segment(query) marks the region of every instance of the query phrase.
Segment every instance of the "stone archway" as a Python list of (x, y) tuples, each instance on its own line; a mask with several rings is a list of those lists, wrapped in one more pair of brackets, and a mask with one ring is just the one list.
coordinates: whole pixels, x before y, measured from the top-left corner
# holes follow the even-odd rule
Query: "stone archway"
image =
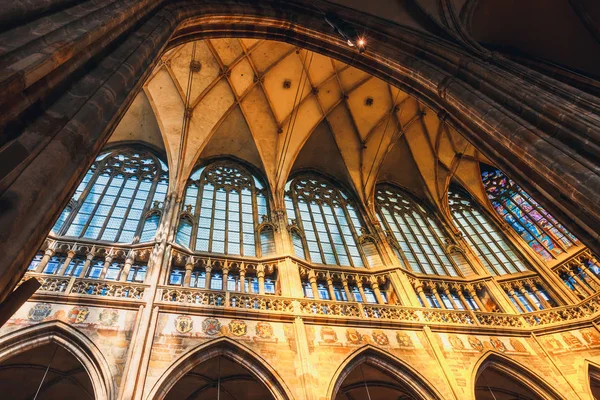
[(192, 397), (199, 400), (216, 398), (218, 384), (222, 394), (228, 394), (230, 399), (268, 400), (293, 400), (293, 397), (276, 372), (256, 354), (228, 338), (220, 338), (200, 346), (185, 354), (178, 360), (160, 377), (147, 398), (154, 400), (186, 398)]
[(564, 398), (549, 385), (540, 378), (526, 368), (514, 361), (502, 355), (494, 353), (490, 353), (483, 357), (476, 367), (476, 372), (474, 382), (474, 399), (479, 400), (510, 400), (516, 398), (526, 400), (546, 399), (551, 400), (562, 399)]
[[(35, 394), (47, 367), (48, 372), (40, 391), (42, 398), (54, 399), (73, 398), (107, 400), (114, 398), (114, 384), (109, 367), (100, 350), (84, 335), (75, 329), (60, 321), (53, 321), (14, 331), (0, 338), (0, 387), (5, 395), (8, 391), (17, 397), (10, 398), (29, 398)], [(18, 379), (16, 386), (6, 379)]]
[(600, 366), (594, 363), (587, 362), (587, 371), (589, 383), (589, 390), (591, 394), (593, 399), (600, 399)]
[[(599, 251), (600, 204), (594, 201), (600, 189), (600, 173), (598, 167), (599, 139), (593, 134), (600, 125), (597, 115), (600, 106), (595, 98), (499, 57), (474, 53), (434, 36), (375, 21), (365, 21), (358, 12), (330, 5), (340, 15), (370, 32), (369, 51), (358, 56), (334, 34), (319, 12), (307, 2), (284, 3), (266, 0), (258, 6), (254, 2), (213, 0), (195, 1), (141, 0), (137, 2), (118, 1), (101, 11), (70, 22), (74, 29), (63, 28), (51, 31), (14, 29), (3, 33), (2, 41), (15, 46), (1, 73), (0, 123), (9, 133), (4, 139), (0, 155), (5, 162), (0, 177), (0, 226), (5, 227), (0, 233), (0, 293), (9, 293), (21, 277), (25, 267), (85, 172), (166, 48), (193, 39), (234, 35), (287, 41), (354, 64), (419, 98), (460, 130), (474, 145), (540, 202), (551, 213), (593, 250)], [(41, 15), (62, 12), (65, 2), (52, 0), (44, 5), (45, 14), (34, 5), (21, 11), (18, 20), (34, 24)]]
[(436, 399), (442, 399), (441, 395), (416, 371), (406, 364), (387, 353), (372, 346), (366, 346), (349, 356), (336, 372), (329, 388), (327, 398), (333, 400), (347, 400), (360, 398), (378, 400), (406, 398), (423, 400)]

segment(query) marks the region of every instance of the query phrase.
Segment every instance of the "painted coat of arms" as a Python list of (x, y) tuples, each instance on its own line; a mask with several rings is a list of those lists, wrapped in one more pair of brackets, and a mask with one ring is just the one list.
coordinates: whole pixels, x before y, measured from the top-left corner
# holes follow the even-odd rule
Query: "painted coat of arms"
[(527, 350), (524, 345), (520, 340), (515, 338), (511, 338), (509, 342), (510, 342), (511, 345), (516, 352), (527, 352)]
[(453, 350), (464, 350), (465, 348), (465, 346), (462, 340), (458, 336), (454, 335), (449, 335), (448, 338)]
[(389, 339), (387, 335), (381, 330), (375, 330), (372, 332), (372, 336), (375, 343), (382, 346), (389, 345)]
[(229, 329), (232, 334), (239, 337), (241, 336), (245, 336), (247, 332), (247, 326), (244, 320), (232, 320), (229, 324)]
[(78, 323), (83, 323), (87, 318), (90, 312), (88, 307), (82, 306), (76, 306), (71, 309), (68, 314), (67, 319), (69, 322), (73, 324)]
[(220, 332), (221, 328), (221, 324), (219, 320), (215, 318), (206, 318), (202, 323), (202, 328), (203, 332), (207, 334), (212, 336), (216, 335)]
[(502, 352), (504, 352), (506, 351), (506, 347), (503, 342), (499, 339), (495, 337), (491, 337), (490, 340), (490, 342), (495, 350)]
[(338, 340), (336, 332), (330, 327), (322, 327), (320, 331), (320, 335), (321, 339), (324, 343), (336, 343)]
[(563, 339), (567, 344), (569, 348), (574, 348), (576, 349), (584, 347), (579, 338), (578, 338), (570, 332), (565, 332), (561, 335)]
[(484, 346), (483, 345), (482, 341), (476, 337), (472, 336), (468, 336), (468, 341), (472, 349), (476, 350), (480, 352), (483, 351)]
[(412, 340), (408, 334), (407, 333), (398, 331), (396, 335), (396, 338), (400, 347), (414, 347), (413, 344)]
[(266, 339), (271, 339), (273, 336), (273, 327), (267, 322), (258, 322), (255, 329), (256, 330), (256, 334), (259, 338)]
[(52, 309), (52, 305), (48, 303), (36, 303), (29, 311), (27, 317), (31, 321), (36, 322), (40, 322), (50, 316)]
[(346, 337), (348, 342), (352, 344), (357, 344), (355, 345), (361, 344), (362, 336), (358, 331), (358, 330), (353, 328), (350, 328), (346, 329)]
[(101, 325), (106, 326), (111, 326), (115, 325), (118, 321), (119, 319), (119, 314), (118, 310), (112, 309), (103, 309), (99, 315), (99, 321)]
[(580, 332), (585, 341), (591, 346), (595, 346), (600, 345), (600, 337), (597, 331), (593, 330), (595, 329), (588, 328), (588, 329), (581, 330)]
[(189, 316), (185, 316), (181, 315), (176, 318), (174, 322), (176, 330), (180, 333), (183, 334), (190, 332), (193, 328), (193, 321), (191, 317)]

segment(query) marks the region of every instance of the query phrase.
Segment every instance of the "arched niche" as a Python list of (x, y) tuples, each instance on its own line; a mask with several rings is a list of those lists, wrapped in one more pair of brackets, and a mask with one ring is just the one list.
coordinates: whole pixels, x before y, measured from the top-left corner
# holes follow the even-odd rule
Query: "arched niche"
[(588, 363), (588, 367), (589, 389), (593, 399), (600, 399), (600, 365)]
[(443, 399), (432, 386), (414, 369), (393, 356), (372, 346), (365, 346), (348, 357), (335, 374), (329, 389), (327, 398), (333, 400), (369, 399), (374, 400), (403, 399), (427, 400), (432, 399)]
[(217, 398), (217, 386), (220, 386), (220, 397), (224, 399), (237, 400), (293, 400), (288, 388), (282, 383), (281, 379), (271, 366), (249, 349), (227, 338), (220, 338), (197, 347), (172, 364), (153, 387), (147, 399), (160, 400), (170, 400), (192, 398), (196, 400), (212, 400)]
[(38, 399), (57, 400), (83, 400), (87, 399), (106, 400), (114, 398), (114, 388), (109, 366), (98, 348), (82, 333), (60, 321), (53, 321), (14, 331), (0, 338), (0, 397), (14, 399), (29, 399), (34, 397), (39, 388)]
[(481, 359), (476, 368), (474, 391), (474, 400), (512, 400), (516, 399), (523, 400), (552, 400), (565, 399), (561, 395), (539, 377), (527, 369), (516, 362), (502, 355), (494, 353), (489, 353)]

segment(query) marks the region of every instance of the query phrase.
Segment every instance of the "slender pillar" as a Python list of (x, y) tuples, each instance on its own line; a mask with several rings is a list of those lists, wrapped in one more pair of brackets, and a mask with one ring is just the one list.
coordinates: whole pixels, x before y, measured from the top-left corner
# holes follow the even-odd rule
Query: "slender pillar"
[(128, 255), (125, 261), (123, 269), (119, 280), (122, 282), (126, 282), (131, 269), (132, 265), (134, 261), (135, 254), (132, 250)]
[(326, 280), (330, 297), (331, 300), (336, 300), (335, 292), (333, 284), (333, 281), (329, 273), (327, 273), (327, 275)]
[(508, 289), (507, 287), (507, 292), (521, 310), (523, 312), (527, 312), (527, 309), (525, 305), (524, 305), (516, 294), (515, 289), (514, 291), (513, 287), (509, 287)]
[(447, 309), (447, 308), (441, 297), (438, 292), (436, 287), (435, 284), (433, 284), (429, 287), (431, 292), (434, 296), (440, 305), (441, 308), (443, 309)]
[(442, 289), (444, 294), (445, 294), (449, 301), (452, 306), (453, 309), (458, 309), (458, 308), (454, 300), (448, 284), (443, 283), (443, 284), (440, 285), (440, 289)]
[(86, 261), (85, 261), (80, 273), (79, 277), (86, 277), (91, 264), (95, 256), (95, 249), (93, 249), (87, 254), (86, 259)]
[(190, 287), (191, 277), (194, 265), (192, 257), (188, 257), (185, 267), (185, 272), (183, 282), (183, 287), (189, 288)]
[(376, 278), (372, 278), (370, 283), (376, 298), (377, 302), (381, 305), (385, 304), (385, 302), (382, 295), (379, 287), (379, 283), (378, 283)]
[(363, 286), (361, 281), (360, 278), (357, 278), (356, 281), (357, 287), (361, 296), (362, 302), (364, 303), (368, 302), (367, 301)]
[(545, 308), (550, 308), (552, 307), (548, 302), (540, 293), (535, 283), (536, 282), (530, 282), (529, 285), (533, 294), (542, 304)]
[(212, 269), (211, 264), (209, 259), (209, 262), (207, 266), (205, 268), (205, 289), (209, 290), (211, 287), (211, 273)]
[(463, 288), (457, 285), (454, 289), (455, 289), (459, 298), (459, 299), (463, 305), (464, 309), (466, 310), (470, 310), (474, 311), (469, 303), (464, 296), (463, 292)]
[(242, 263), (240, 267), (239, 276), (240, 286), (239, 290), (241, 293), (245, 293), (246, 272), (246, 267), (244, 263)]
[(54, 249), (49, 248), (45, 250), (45, 251), (41, 261), (36, 268), (35, 272), (40, 273), (42, 273), (51, 258), (55, 253)]
[(429, 307), (429, 303), (425, 295), (422, 282), (416, 279), (413, 283), (414, 288), (424, 307)]
[(316, 277), (313, 270), (309, 270), (308, 274), (308, 278), (313, 294), (313, 299), (317, 300), (321, 298), (319, 296), (317, 284)]
[(539, 311), (540, 309), (533, 299), (532, 299), (530, 295), (524, 286), (519, 282), (518, 282), (516, 287), (519, 291), (530, 304), (536, 311)]
[(578, 285), (583, 293), (584, 297), (594, 294), (594, 291), (593, 291), (587, 287), (586, 283), (582, 281), (582, 279), (577, 275), (569, 268), (567, 268), (567, 273)]
[(342, 275), (342, 282), (343, 288), (346, 294), (348, 302), (349, 301), (355, 301), (353, 294), (350, 290), (349, 288), (348, 281), (346, 275)]
[(222, 270), (222, 289), (223, 291), (227, 291), (228, 290), (228, 286), (229, 268), (227, 263), (226, 261), (225, 265)]
[(111, 265), (113, 258), (110, 254), (106, 256), (105, 259), (104, 265), (99, 279), (104, 280), (106, 276), (108, 269)]
[(476, 291), (472, 285), (465, 285), (465, 288), (469, 294), (474, 300), (475, 302), (478, 306), (481, 312), (482, 311), (487, 311), (487, 309), (483, 304), (478, 296)]
[(586, 275), (593, 282), (596, 289), (600, 288), (600, 280), (595, 274), (587, 265), (585, 262), (578, 261), (576, 265), (583, 270)]
[(258, 286), (260, 295), (264, 295), (265, 293), (264, 277), (265, 277), (264, 265), (262, 264), (258, 264), (257, 269)]
[(75, 252), (74, 250), (70, 250), (67, 252), (67, 256), (64, 262), (57, 273), (57, 275), (62, 276), (64, 276), (65, 273), (74, 256), (75, 256)]

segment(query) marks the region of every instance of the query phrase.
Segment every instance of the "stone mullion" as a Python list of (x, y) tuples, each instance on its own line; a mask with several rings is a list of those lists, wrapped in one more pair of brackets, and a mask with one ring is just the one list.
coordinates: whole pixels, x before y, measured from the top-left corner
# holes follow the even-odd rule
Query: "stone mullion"
[[(321, 263), (325, 264), (324, 254), (323, 249), (321, 243), (321, 239), (318, 231), (317, 230), (316, 224), (312, 210), (312, 208), (309, 202), (305, 202), (306, 205), (309, 213), (313, 230), (316, 240), (317, 246), (318, 244), (321, 260), (320, 264)], [(311, 255), (310, 259), (312, 263), (315, 263), (315, 260), (312, 260), (312, 256)], [(309, 252), (310, 253), (310, 249), (307, 249)], [(307, 242), (307, 248), (308, 246), (308, 240)]]
[[(131, 268), (134, 261), (135, 254), (134, 250), (130, 251), (125, 260), (125, 261), (121, 275), (119, 281), (124, 282), (126, 282)], [(136, 271), (136, 273), (134, 275), (138, 273)], [(134, 279), (131, 280), (135, 280), (135, 277)]]
[(42, 273), (47, 265), (49, 261), (55, 253), (55, 250), (51, 248), (47, 248), (49, 249), (46, 249), (42, 258), (42, 259), (38, 265), (35, 270), (36, 273)]
[(353, 294), (350, 290), (348, 284), (347, 276), (344, 274), (342, 274), (342, 285), (347, 298), (347, 301), (351, 302), (355, 301)]
[[(413, 246), (408, 239), (401, 225), (398, 221), (398, 218), (402, 218), (405, 222), (407, 227), (410, 232), (414, 237), (414, 234), (411, 229), (409, 225), (400, 213), (397, 214), (393, 209), (391, 210), (388, 209), (389, 214), (393, 221), (396, 225), (396, 227), (402, 236), (407, 246), (411, 249), (413, 257), (417, 266), (420, 270), (421, 273), (426, 273), (425, 270), (417, 256), (415, 254)], [(413, 272), (415, 270), (407, 260), (407, 264)], [(400, 249), (402, 252), (404, 250)]]
[[(214, 251), (213, 250), (213, 240), (215, 228), (215, 218), (217, 202), (217, 196), (218, 188), (215, 184), (213, 187), (213, 197), (211, 215), (211, 219), (208, 250), (210, 252)], [(199, 229), (200, 220), (201, 216), (201, 209), (197, 209), (198, 213), (197, 226), (196, 231), (196, 235), (193, 239), (197, 242), (197, 233)], [(202, 188), (202, 197), (204, 191), (205, 182), (203, 182)], [(204, 197), (200, 198), (202, 203), (204, 201)], [(194, 249), (196, 249), (196, 243), (194, 243)], [(227, 192), (225, 192), (226, 196), (226, 202), (227, 200)], [(226, 223), (225, 228), (226, 230)]]
[[(224, 254), (228, 254), (229, 242), (228, 238), (229, 236), (229, 213), (230, 195), (232, 191), (231, 189), (226, 189), (225, 204), (225, 215), (224, 248)], [(216, 207), (215, 209), (215, 214), (216, 212)], [(211, 251), (213, 251), (211, 247)]]
[[(325, 229), (327, 233), (328, 241), (331, 248), (334, 256), (336, 260), (336, 265), (341, 265), (338, 254), (337, 250), (335, 246), (329, 225), (329, 223), (323, 209), (323, 204), (320, 202), (317, 203), (319, 209), (321, 218), (322, 218)], [(325, 264), (328, 264), (325, 259), (325, 255), (326, 254), (322, 253), (322, 257)], [(314, 213), (313, 216), (314, 218)]]
[[(142, 181), (138, 176), (138, 181), (134, 190), (131, 198), (123, 216), (120, 226), (119, 226), (115, 241), (118, 241), (121, 235), (127, 219), (131, 211), (132, 206), (138, 191)], [(124, 181), (118, 196), (115, 200), (115, 202), (112, 207), (109, 215), (111, 216), (122, 192), (126, 185), (128, 179), (132, 179), (130, 177)], [(142, 215), (140, 218), (140, 220), (144, 218), (143, 211), (142, 209)], [(140, 224), (138, 220), (138, 229)], [(135, 233), (134, 236), (135, 239)]]
[(588, 287), (577, 274), (576, 274), (569, 268), (567, 268), (567, 274), (572, 278), (573, 278), (578, 285), (584, 293), (581, 293), (586, 297), (594, 294), (594, 291), (589, 288)]
[(596, 289), (596, 290), (600, 289), (600, 280), (593, 271), (589, 268), (585, 262), (580, 262), (579, 260), (578, 265), (590, 279), (591, 280), (595, 283)]
[(308, 278), (311, 289), (313, 293), (313, 299), (318, 300), (320, 299), (320, 296), (318, 292), (317, 280), (315, 275), (314, 270), (310, 269), (308, 272)]
[[(67, 231), (74, 220), (83, 203), (91, 191), (98, 178), (102, 172), (100, 168), (96, 168), (89, 181), (77, 200), (75, 201), (75, 205), (66, 219), (63, 224), (57, 235), (59, 234), (64, 235)], [(106, 162), (106, 159), (100, 162)], [(109, 155), (107, 158), (111, 156)]]
[(57, 275), (62, 276), (64, 276), (67, 269), (70, 263), (75, 255), (75, 251), (73, 250), (69, 250), (65, 259), (62, 265), (57, 272)]
[[(82, 228), (78, 237), (84, 237), (87, 230), (91, 221), (94, 217), (97, 210), (101, 203), (104, 198), (107, 191), (114, 178), (114, 174), (110, 174), (110, 178), (105, 185), (93, 209), (90, 213), (89, 217), (87, 221)], [(98, 239), (99, 235), (98, 235), (92, 239)]]
[(360, 276), (356, 276), (356, 284), (358, 289), (361, 296), (361, 302), (363, 303), (367, 303), (367, 299), (365, 294), (362, 282)]
[[(406, 227), (411, 231), (423, 255), (428, 261), (429, 265), (433, 272), (437, 275), (441, 275), (439, 271), (435, 268), (430, 256), (419, 240), (420, 235), (426, 243), (431, 246), (431, 244), (424, 233), (421, 227), (418, 223), (416, 219), (412, 215), (412, 211), (414, 211), (411, 206), (411, 211), (402, 213), (402, 217), (406, 223)], [(410, 225), (409, 220), (409, 216), (411, 221), (415, 224), (414, 228)], [(437, 258), (437, 254), (436, 254), (434, 249), (431, 250), (434, 252), (433, 256)], [(413, 256), (420, 264), (420, 261), (416, 255)], [(444, 269), (445, 272), (445, 268), (441, 260), (438, 260)], [(428, 274), (424, 268), (423, 269), (423, 273)], [(417, 236), (416, 232), (421, 233)], [(449, 275), (447, 271), (445, 275)], [(403, 231), (399, 226), (401, 232)], [(411, 247), (410, 243), (407, 244)]]
[[(161, 175), (160, 163), (156, 161), (158, 172), (157, 170), (152, 180), (151, 187), (149, 188), (147, 198), (141, 213), (140, 219), (138, 221), (138, 225), (134, 233), (134, 238), (137, 237), (141, 240), (141, 235), (146, 221), (148, 212), (152, 209), (152, 202), (156, 192), (156, 188)], [(136, 188), (136, 194), (144, 179), (140, 178), (140, 179)], [(118, 238), (121, 235), (124, 224), (121, 228), (118, 233)], [(130, 213), (131, 208), (129, 207), (126, 214)]]
[[(401, 263), (407, 264), (406, 260), (402, 258), (402, 251), (399, 249), (400, 256), (398, 256), (392, 247), (394, 246), (387, 240), (386, 231), (390, 233), (393, 240), (397, 242), (389, 225), (385, 217), (381, 211), (380, 213), (380, 206), (375, 201), (375, 215), (373, 216), (374, 220), (380, 222), (377, 226), (373, 221), (372, 224), (377, 227), (376, 232), (378, 236), (380, 241), (379, 245), (386, 254), (387, 261), (382, 259), (385, 265), (390, 264), (398, 265), (398, 263), (403, 264)], [(378, 214), (381, 218), (377, 219)]]
[[(243, 226), (243, 197), (242, 188), (239, 188), (238, 196), (239, 202), (238, 214), (239, 232), (240, 255), (244, 256), (245, 249), (244, 248), (244, 236), (245, 232)], [(256, 197), (253, 191), (251, 191), (251, 195), (253, 224), (253, 232), (252, 232), (254, 239), (255, 255), (262, 255), (262, 248), (260, 244), (260, 236), (256, 229), (258, 222), (257, 213), (254, 212), (254, 205)], [(275, 232), (272, 233), (275, 235)]]
[[(354, 264), (354, 260), (349, 250), (345, 235), (342, 229), (342, 226), (336, 213), (335, 208), (332, 204), (328, 204), (332, 212), (333, 217), (335, 221), (337, 231), (340, 235), (347, 257), (351, 266), (355, 266)], [(346, 208), (347, 207), (343, 207), (344, 216), (345, 216), (348, 227), (351, 231), (356, 246), (363, 261), (363, 265), (368, 266), (368, 264), (364, 256), (353, 226), (353, 223)], [(337, 256), (337, 249), (335, 249), (335, 245), (332, 239), (332, 247), (334, 247), (335, 252)]]
[(330, 300), (335, 301), (337, 300), (335, 294), (334, 286), (333, 285), (333, 281), (331, 276), (329, 272), (327, 272), (326, 275), (326, 281), (330, 298)]
[[(101, 240), (103, 234), (106, 228), (118, 201), (124, 188), (128, 178), (125, 177), (125, 174), (122, 174), (123, 178), (123, 182), (119, 188), (114, 200), (107, 215), (98, 235), (98, 239)], [(120, 228), (115, 237), (114, 242), (117, 242), (121, 232)], [(121, 225), (124, 225), (125, 219), (123, 219)], [(134, 198), (130, 199), (130, 204), (132, 203)], [(119, 174), (115, 175), (118, 176)], [(138, 223), (139, 225), (139, 220)]]
[[(422, 213), (413, 206), (414, 211), (422, 216), (425, 225), (434, 238), (432, 240), (436, 242), (446, 257), (451, 266), (454, 270), (455, 274), (461, 276), (462, 274), (450, 254), (446, 253), (446, 244), (442, 241), (442, 237), (438, 235), (432, 224), (439, 223), (439, 230), (449, 238), (449, 239), (454, 237), (452, 230), (447, 227), (445, 223), (434, 214), (430, 215)], [(446, 275), (453, 276), (448, 269), (448, 267), (443, 263), (435, 249), (433, 244), (424, 231), (424, 228), (417, 223), (418, 228), (423, 234), (425, 239), (429, 244), (434, 255), (439, 261)]]
[[(464, 207), (461, 207), (459, 211), (461, 213), (464, 223), (468, 225), (474, 233), (481, 240), (483, 245), (493, 254), (493, 252), (486, 241), (483, 239), (481, 235), (473, 225), (468, 219)], [(501, 275), (507, 271), (499, 272), (493, 262), (481, 251), (477, 251), (476, 256), (483, 258), (486, 262), (489, 267), (494, 271), (496, 275)], [(458, 222), (464, 230), (465, 227), (459, 220)], [(503, 252), (507, 259), (512, 263), (509, 257)], [(475, 219), (476, 218), (471, 212), (470, 216)], [(476, 243), (472, 243), (473, 247), (477, 247)], [(518, 271), (518, 268), (515, 269)]]

